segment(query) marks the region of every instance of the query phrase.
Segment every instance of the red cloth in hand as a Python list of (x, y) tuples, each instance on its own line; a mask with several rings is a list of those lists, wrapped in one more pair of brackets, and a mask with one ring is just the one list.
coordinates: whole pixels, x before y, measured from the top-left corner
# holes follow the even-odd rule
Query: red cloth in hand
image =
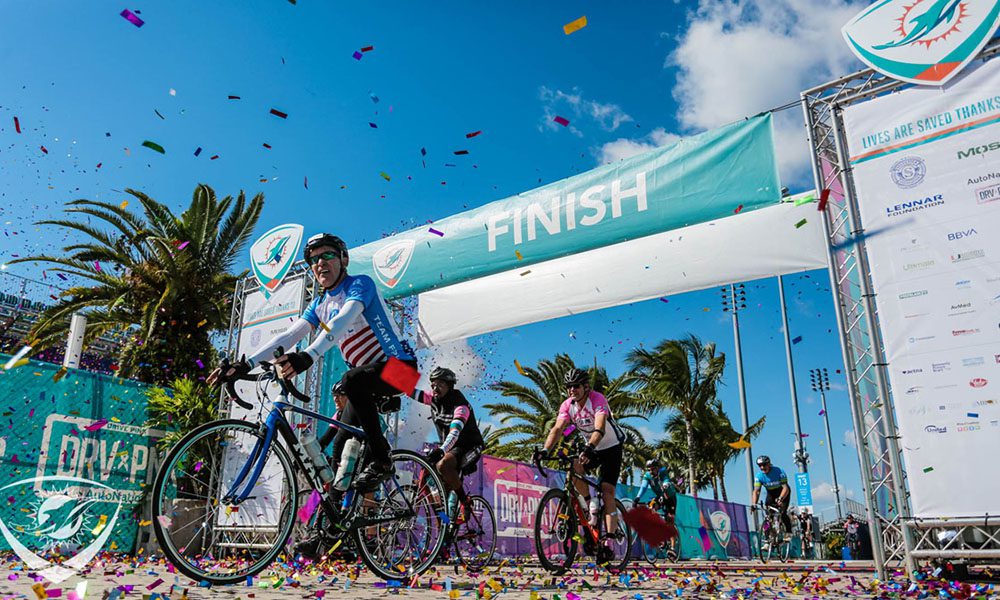
[(666, 522), (661, 515), (646, 506), (640, 505), (625, 512), (624, 520), (641, 539), (653, 546), (657, 546), (669, 539), (678, 535), (675, 525)]

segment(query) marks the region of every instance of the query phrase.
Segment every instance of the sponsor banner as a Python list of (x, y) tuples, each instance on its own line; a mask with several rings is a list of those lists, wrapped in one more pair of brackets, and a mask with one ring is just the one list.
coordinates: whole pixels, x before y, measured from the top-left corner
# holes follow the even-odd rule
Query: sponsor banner
[(284, 224), (276, 227), (263, 234), (250, 248), (250, 259), (252, 271), (261, 286), (260, 290), (266, 298), (273, 294), (298, 258), (303, 236), (303, 226), (298, 224)]
[[(139, 521), (134, 515), (153, 467), (155, 438), (164, 433), (147, 429), (145, 386), (137, 383), (73, 369), (56, 383), (52, 379), (61, 366), (34, 361), (22, 367), (0, 372), (0, 386), (6, 399), (6, 418), (13, 424), (0, 439), (0, 473), (4, 482), (0, 507), (0, 549), (14, 549), (30, 569), (38, 571), (51, 581), (61, 581), (78, 571), (100, 551), (133, 552)], [(69, 559), (57, 567), (38, 555), (58, 545)]]
[[(237, 357), (251, 355), (272, 338), (286, 331), (303, 310), (304, 288), (305, 279), (298, 277), (277, 288), (269, 294), (262, 290), (249, 293), (245, 296), (237, 344)], [(255, 502), (254, 510), (247, 510), (231, 512), (219, 511), (218, 524), (225, 526), (239, 526), (254, 523), (277, 524), (280, 506), (282, 478), (269, 471), (279, 469), (278, 461), (271, 461), (266, 466), (259, 485), (263, 490), (259, 497), (263, 499)], [(235, 384), (237, 394), (252, 405), (251, 409), (245, 409), (234, 403), (229, 404), (230, 417), (255, 422), (260, 408), (257, 400), (256, 383), (238, 380)], [(235, 450), (226, 454), (223, 472), (230, 473), (244, 465), (247, 456)], [(272, 382), (266, 392), (273, 400), (280, 392), (278, 385)]]
[(858, 58), (874, 69), (896, 79), (912, 83), (940, 85), (957, 75), (988, 42), (1000, 23), (1000, 2), (984, 0), (878, 0), (863, 10), (841, 30), (848, 45)]
[[(995, 498), (1000, 494), (1000, 478), (981, 479), (975, 469), (951, 466), (968, 464), (968, 457), (1000, 454), (999, 406), (985, 402), (996, 399), (1000, 376), (995, 357), (1000, 348), (1000, 203), (994, 200), (1000, 176), (1000, 61), (995, 59), (970, 70), (940, 90), (913, 88), (846, 108), (846, 131), (864, 231), (870, 232), (866, 244), (915, 516), (928, 518), (969, 516), (996, 512)], [(956, 495), (953, 490), (974, 487), (982, 493)]]
[(437, 221), (430, 232), (425, 226), (350, 250), (352, 272), (369, 274), (378, 283), (384, 298), (391, 299), (529, 265), (731, 215), (740, 206), (745, 213), (780, 201), (780, 189), (773, 147), (771, 117), (767, 114), (712, 130), (655, 150)]

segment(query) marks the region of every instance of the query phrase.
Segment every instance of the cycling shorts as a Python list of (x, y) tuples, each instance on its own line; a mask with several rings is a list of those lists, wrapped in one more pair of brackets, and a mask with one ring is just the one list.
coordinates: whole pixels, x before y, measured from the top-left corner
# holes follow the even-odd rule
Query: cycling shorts
[(585, 471), (593, 471), (599, 468), (599, 481), (602, 483), (608, 483), (612, 485), (616, 485), (620, 478), (623, 458), (623, 444), (618, 444), (612, 447), (602, 450), (598, 450), (593, 453), (594, 459), (590, 460), (585, 467)]

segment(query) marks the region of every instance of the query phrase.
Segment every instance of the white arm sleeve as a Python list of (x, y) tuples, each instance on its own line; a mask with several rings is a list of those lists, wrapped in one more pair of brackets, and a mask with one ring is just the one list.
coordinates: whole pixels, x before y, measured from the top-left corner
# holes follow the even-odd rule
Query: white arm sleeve
[(342, 306), (338, 312), (326, 325), (326, 330), (323, 335), (317, 336), (312, 343), (305, 350), (315, 361), (322, 357), (345, 333), (350, 333), (349, 326), (354, 323), (364, 309), (364, 304), (357, 300), (349, 300)]
[(301, 318), (299, 318), (284, 332), (276, 336), (265, 344), (247, 360), (252, 367), (256, 365), (259, 360), (271, 360), (275, 349), (280, 346), (287, 351), (292, 348), (302, 339), (309, 334), (312, 328), (309, 322)]

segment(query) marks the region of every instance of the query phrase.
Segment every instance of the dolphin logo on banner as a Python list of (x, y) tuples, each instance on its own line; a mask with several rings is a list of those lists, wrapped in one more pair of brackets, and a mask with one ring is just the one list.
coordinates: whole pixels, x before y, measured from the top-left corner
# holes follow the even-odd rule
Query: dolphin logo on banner
[(282, 280), (288, 273), (300, 250), (304, 229), (302, 225), (294, 224), (286, 224), (275, 227), (261, 236), (250, 248), (252, 270), (261, 286), (261, 290), (267, 299), (280, 285)]
[(731, 538), (732, 529), (731, 528), (731, 518), (725, 511), (715, 511), (710, 514), (710, 521), (714, 532), (722, 547), (727, 547)]
[(393, 288), (400, 281), (410, 263), (415, 246), (415, 241), (411, 239), (404, 239), (384, 246), (372, 254), (372, 262), (374, 270), (378, 278), (386, 287)]
[(979, 52), (1000, 26), (1000, 3), (993, 0), (880, 0), (863, 10), (841, 29), (845, 40), (857, 57), (874, 69), (894, 79), (916, 84), (942, 85), (960, 72)]

